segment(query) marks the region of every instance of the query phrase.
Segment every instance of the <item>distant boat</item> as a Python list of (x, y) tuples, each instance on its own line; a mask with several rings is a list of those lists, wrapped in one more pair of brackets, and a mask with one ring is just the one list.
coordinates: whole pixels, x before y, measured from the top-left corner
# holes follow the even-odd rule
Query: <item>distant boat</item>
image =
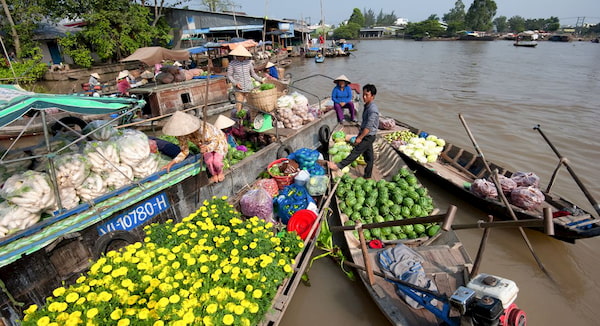
[(323, 63), (325, 59), (325, 55), (324, 57), (323, 54), (319, 53), (315, 56), (315, 62), (318, 63)]
[(486, 35), (486, 33), (484, 32), (470, 31), (465, 31), (463, 34), (458, 37), (458, 40), (475, 41), (492, 41), (496, 39), (496, 37), (491, 35)]
[(532, 31), (524, 31), (526, 32), (519, 33), (516, 38), (516, 40), (513, 45), (515, 46), (526, 47), (536, 47), (538, 44), (536, 40), (538, 39), (538, 34)]

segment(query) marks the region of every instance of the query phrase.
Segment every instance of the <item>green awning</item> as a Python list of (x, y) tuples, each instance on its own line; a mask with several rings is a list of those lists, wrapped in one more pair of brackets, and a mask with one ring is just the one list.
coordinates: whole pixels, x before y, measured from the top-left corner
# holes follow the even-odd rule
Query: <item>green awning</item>
[(29, 92), (16, 85), (0, 85), (0, 128), (9, 124), (23, 115), (28, 111), (32, 109), (37, 110), (43, 110), (51, 108), (56, 108), (67, 111), (82, 114), (107, 114), (130, 107), (134, 105), (142, 106), (146, 103), (142, 100), (130, 98), (114, 97), (95, 97), (75, 95), (48, 94)]

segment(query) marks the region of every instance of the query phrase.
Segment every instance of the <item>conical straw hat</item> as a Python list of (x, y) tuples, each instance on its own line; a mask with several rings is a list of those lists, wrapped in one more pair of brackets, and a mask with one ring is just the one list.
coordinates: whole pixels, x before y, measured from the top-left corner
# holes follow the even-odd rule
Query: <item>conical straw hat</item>
[(184, 113), (180, 111), (176, 111), (169, 119), (165, 124), (162, 129), (163, 134), (173, 136), (181, 136), (190, 134), (199, 129), (202, 121), (198, 118), (190, 114)]
[(97, 79), (100, 79), (100, 77), (98, 73), (91, 73), (90, 75)]
[(236, 123), (233, 120), (223, 115), (219, 115), (217, 119), (214, 124), (215, 127), (219, 129), (224, 129), (232, 126)]
[(341, 75), (337, 77), (334, 81), (334, 83), (337, 83), (339, 81), (344, 81), (348, 83), (350, 83), (350, 81), (345, 75)]
[(269, 68), (275, 66), (272, 62), (269, 62), (267, 63), (265, 68)]
[(235, 49), (230, 52), (229, 55), (233, 56), (252, 57), (252, 55), (244, 46), (240, 45), (238, 45)]

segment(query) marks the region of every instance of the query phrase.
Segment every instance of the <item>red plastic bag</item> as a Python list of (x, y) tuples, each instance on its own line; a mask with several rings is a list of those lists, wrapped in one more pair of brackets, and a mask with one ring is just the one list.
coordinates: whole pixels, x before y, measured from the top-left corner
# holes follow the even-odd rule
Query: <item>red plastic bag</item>
[[(500, 183), (500, 185), (504, 194), (508, 195), (509, 194), (517, 187), (517, 183), (513, 180), (512, 179), (500, 174), (498, 174), (498, 179)], [(492, 181), (493, 183), (493, 180), (489, 180)]]
[(533, 186), (527, 187), (518, 187), (511, 192), (511, 203), (516, 206), (517, 206), (526, 210), (531, 210), (536, 209), (544, 202), (545, 198), (543, 194), (540, 190)]
[(530, 186), (539, 187), (539, 177), (535, 174), (531, 172), (519, 172), (521, 171), (514, 173), (511, 177), (511, 179), (515, 181), (519, 187), (526, 187)]
[(498, 196), (497, 190), (494, 183), (488, 181), (484, 179), (476, 179), (472, 184), (470, 189), (472, 193), (481, 198), (497, 198)]
[(276, 197), (279, 193), (279, 191), (277, 183), (274, 179), (260, 179), (256, 181), (255, 185), (264, 189), (273, 197)]

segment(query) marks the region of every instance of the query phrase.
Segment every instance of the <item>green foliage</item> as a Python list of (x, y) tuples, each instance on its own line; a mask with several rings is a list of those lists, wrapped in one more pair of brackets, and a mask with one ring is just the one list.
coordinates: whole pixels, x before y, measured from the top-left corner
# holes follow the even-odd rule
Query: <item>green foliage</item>
[[(46, 64), (42, 62), (42, 55), (39, 47), (35, 47), (28, 50), (31, 55), (29, 59), (22, 59), (12, 63), (12, 71), (7, 60), (0, 60), (0, 80), (5, 81), (14, 81), (15, 75), (20, 83), (31, 83), (41, 79), (48, 68)], [(14, 69), (14, 75), (12, 74)]]
[(429, 37), (439, 37), (443, 35), (446, 31), (440, 24), (437, 20), (427, 20), (422, 22), (414, 23), (408, 23), (405, 34), (415, 39)]
[(508, 20), (508, 26), (511, 31), (519, 33), (525, 30), (525, 20), (523, 17), (519, 16), (514, 16), (509, 19)]
[(349, 39), (356, 38), (358, 37), (360, 28), (361, 28), (358, 24), (354, 23), (348, 23), (348, 24), (341, 26), (334, 30), (333, 37), (337, 39), (342, 39), (340, 38)]
[(508, 26), (509, 27), (508, 23), (507, 18), (506, 16), (499, 16), (493, 20), (493, 23), (496, 28), (496, 30), (498, 33), (502, 33), (510, 31), (509, 30)]
[(363, 12), (364, 22), (363, 27), (370, 27), (374, 26), (376, 22), (375, 15), (372, 9), (367, 9), (369, 10), (364, 9)]
[(61, 38), (57, 41), (62, 48), (64, 53), (72, 58), (75, 64), (84, 68), (88, 68), (92, 66), (93, 61), (92, 59), (90, 50), (84, 44), (79, 42), (79, 38), (75, 34), (68, 33), (66, 37)]
[(359, 8), (355, 8), (354, 7), (353, 12), (348, 21), (348, 24), (353, 23), (357, 24), (359, 27), (363, 27), (365, 23), (365, 19), (362, 13)]
[(468, 29), (476, 30), (481, 31), (487, 31), (491, 30), (492, 26), (492, 19), (496, 14), (497, 6), (494, 0), (474, 0), (466, 14), (465, 19), (465, 24)]
[(169, 27), (162, 19), (153, 27), (151, 23), (152, 19), (149, 8), (131, 3), (126, 0), (109, 0), (101, 3), (95, 3), (95, 10), (91, 10), (82, 16), (84, 20), (90, 22), (82, 31), (74, 35), (70, 35), (59, 40), (66, 54), (70, 55), (76, 64), (82, 67), (90, 67), (92, 63), (91, 52), (95, 52), (102, 61), (118, 60), (132, 53), (138, 48), (153, 45), (166, 45), (169, 39), (168, 34)]

